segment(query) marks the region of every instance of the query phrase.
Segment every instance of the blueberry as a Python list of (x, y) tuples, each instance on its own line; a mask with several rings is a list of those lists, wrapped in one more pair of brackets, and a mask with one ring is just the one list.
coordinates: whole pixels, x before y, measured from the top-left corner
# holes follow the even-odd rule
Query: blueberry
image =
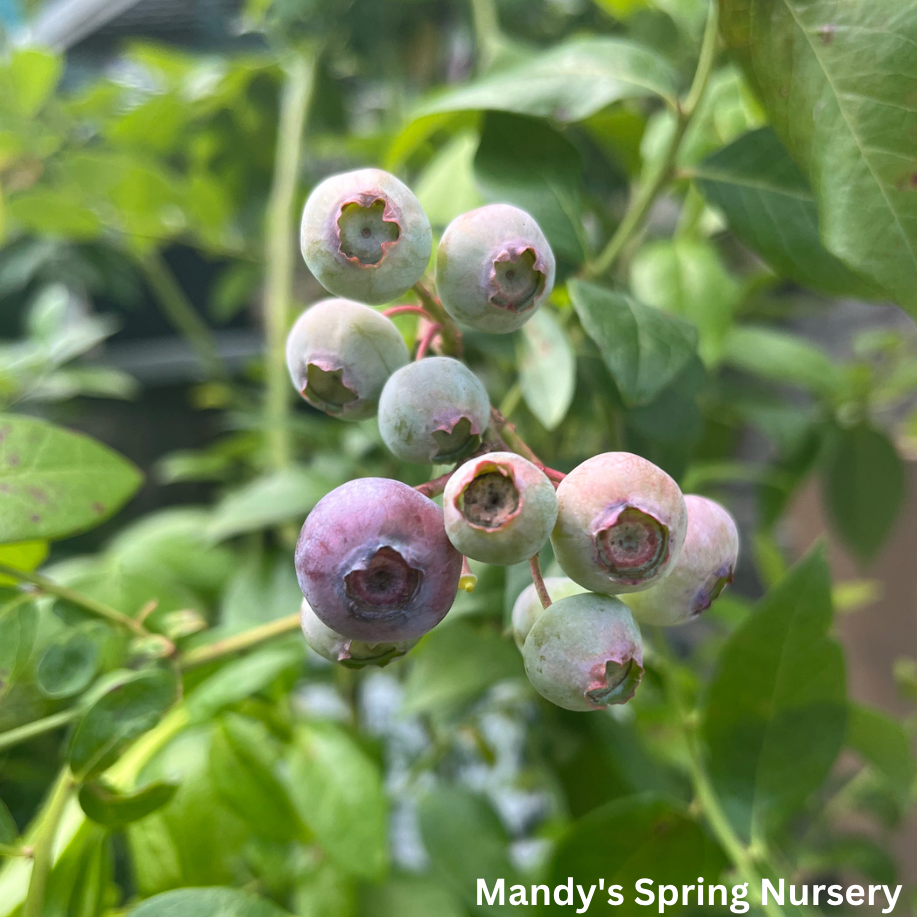
[(307, 643), (319, 655), (330, 661), (339, 663), (348, 668), (359, 669), (371, 665), (382, 667), (391, 661), (404, 655), (416, 644), (416, 640), (397, 642), (368, 643), (344, 637), (323, 623), (304, 599), (301, 605), (300, 617), (302, 630)]
[(557, 491), (559, 507), (558, 520), (551, 538), (557, 560), (566, 574), (589, 590), (608, 594), (628, 593), (648, 588), (667, 574), (677, 560), (687, 529), (687, 513), (683, 496), (676, 482), (660, 468), (642, 457), (624, 452), (613, 452), (595, 456), (576, 467), (560, 484)]
[(551, 293), (555, 276), (555, 260), (549, 244), (534, 219), (522, 210), (507, 204), (495, 204), (482, 207), (457, 217), (444, 232), (436, 256), (436, 285), (442, 304), (453, 318), (481, 331), (503, 334), (518, 329), (534, 314)]
[(418, 639), (442, 620), (456, 597), (463, 559), (445, 536), (442, 511), (434, 502), (402, 482), (381, 478), (360, 478), (341, 485), (323, 498), (310, 513), (301, 530), (294, 558), (301, 591), (318, 618), (338, 635), (367, 643), (399, 643)]
[[(544, 609), (539, 598), (534, 584), (530, 584), (520, 594), (513, 606), (511, 618), (514, 639), (519, 649), (523, 649), (525, 640), (534, 623), (542, 616)], [(549, 597), (555, 602), (572, 595), (581, 594), (588, 591), (567, 577), (545, 577), (544, 581)]]
[(557, 501), (554, 487), (542, 471), (528, 460), (511, 452), (493, 452), (470, 460), (457, 470), (446, 485), (443, 502), (446, 531), (451, 542), (465, 556), (490, 564), (510, 565), (524, 561), (537, 554), (547, 541), (557, 517)]
[(400, 333), (390, 320), (367, 306), (345, 299), (327, 299), (316, 303), (302, 313), (289, 333), (286, 351), (287, 365), (294, 385), (308, 403), (330, 415), (347, 420), (361, 420), (375, 415), (383, 386), (392, 373), (409, 362), (409, 351)]
[(568, 597), (555, 602), (535, 621), (525, 641), (523, 652), (526, 673), (533, 686), (547, 700), (566, 709), (583, 711), (600, 709), (608, 705), (626, 703), (633, 695), (643, 675), (643, 655), (641, 634), (628, 607), (616, 597), (585, 593)]
[(385, 384), (379, 403), (379, 427), (383, 440), (392, 453), (402, 460), (421, 464), (457, 461), (479, 448), (489, 419), (490, 403), (483, 385), (465, 365), (454, 359), (446, 357), (430, 357), (407, 365), (396, 371)]
[(656, 585), (647, 590), (629, 595), (625, 600), (640, 623), (668, 626), (680, 624), (693, 619), (706, 610), (732, 580), (739, 547), (738, 532), (734, 521), (727, 511), (715, 501), (697, 495), (685, 495), (688, 519), (686, 537), (678, 558), (669, 574)]
[(366, 169), (330, 176), (313, 190), (304, 207), (301, 225), (301, 249), (306, 264), (321, 284), (334, 294), (371, 304), (385, 303), (400, 297), (422, 277), (430, 258), (432, 243), (430, 224), (418, 201), (409, 188), (389, 173), (375, 169)]

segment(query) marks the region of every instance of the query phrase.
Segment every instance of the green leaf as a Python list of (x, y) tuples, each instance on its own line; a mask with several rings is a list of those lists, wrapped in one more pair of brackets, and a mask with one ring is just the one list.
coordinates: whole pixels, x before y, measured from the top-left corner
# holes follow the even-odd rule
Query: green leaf
[(14, 52), (5, 72), (0, 75), (0, 83), (9, 93), (4, 101), (12, 104), (20, 115), (31, 118), (39, 111), (53, 91), (60, 77), (63, 67), (63, 62), (61, 58), (44, 50), (33, 48), (17, 48)]
[(570, 122), (580, 121), (617, 101), (656, 95), (673, 103), (677, 90), (677, 79), (671, 67), (651, 49), (625, 39), (589, 37), (569, 40), (520, 64), (447, 92), (423, 106), (416, 116), (421, 117), (465, 110), (494, 110)]
[(904, 464), (886, 434), (864, 424), (849, 428), (837, 430), (826, 455), (822, 481), (824, 500), (830, 515), (832, 526), (846, 546), (863, 564), (873, 559), (892, 533), (893, 527), (904, 507), (906, 488)]
[(125, 746), (138, 736), (154, 727), (175, 701), (178, 693), (175, 673), (165, 669), (154, 669), (136, 673), (116, 684), (92, 705), (78, 723), (70, 744), (70, 767), (79, 780), (87, 779), (102, 772), (114, 763)]
[(189, 507), (165, 509), (146, 516), (121, 530), (108, 547), (107, 554), (120, 564), (134, 570), (143, 570), (165, 575), (193, 588), (208, 591), (221, 590), (237, 565), (233, 552), (224, 546), (211, 544), (205, 534), (211, 516), (207, 510)]
[(518, 355), (519, 373), (519, 382), (526, 405), (548, 431), (553, 431), (562, 422), (573, 400), (576, 377), (575, 355), (567, 333), (550, 311), (542, 307), (523, 327)]
[[(32, 572), (44, 561), (48, 552), (48, 546), (47, 542), (40, 540), (0, 545), (0, 563), (23, 572)], [(19, 582), (15, 577), (0, 575), (0, 586), (7, 585), (15, 585)]]
[(101, 780), (94, 780), (81, 785), (78, 796), (81, 808), (90, 819), (112, 830), (117, 830), (128, 824), (141, 820), (169, 803), (176, 793), (178, 783), (162, 781), (153, 782), (129, 792), (118, 791), (106, 782)]
[(478, 136), (469, 132), (462, 132), (453, 137), (431, 160), (420, 175), (414, 186), (415, 193), (432, 225), (442, 229), (456, 217), (480, 206), (484, 203), (474, 181), (473, 160), (478, 144)]
[(439, 883), (422, 876), (402, 876), (390, 879), (386, 884), (367, 887), (364, 893), (364, 905), (361, 912), (369, 917), (426, 917), (466, 917), (466, 912), (458, 899)]
[(797, 564), (730, 637), (720, 655), (710, 687), (703, 719), (703, 732), (708, 744), (710, 773), (731, 820), (746, 837), (792, 814), (826, 778), (842, 746), (846, 732), (845, 674), (842, 650), (827, 633), (832, 621), (829, 571), (821, 550), (815, 550)]
[(485, 198), (491, 202), (506, 202), (521, 208), (535, 218), (557, 256), (575, 263), (581, 262), (585, 254), (581, 209), (582, 162), (579, 153), (569, 141), (542, 121), (513, 114), (491, 113), (486, 116), (479, 148), (474, 159), (474, 172)]
[(780, 384), (796, 385), (829, 399), (839, 390), (843, 383), (842, 372), (823, 350), (793, 334), (762, 326), (744, 325), (735, 327), (729, 333), (724, 345), (723, 361), (732, 366)]
[(301, 522), (308, 511), (327, 493), (342, 482), (299, 468), (281, 471), (252, 481), (225, 497), (216, 508), (206, 534), (215, 542), (246, 532), (260, 530), (286, 521), (295, 520)]
[(19, 837), (19, 829), (8, 808), (4, 802), (0, 799), (0, 844), (5, 844), (9, 846), (15, 845)]
[(826, 249), (819, 238), (817, 203), (807, 182), (770, 127), (744, 134), (729, 145), (708, 157), (695, 171), (695, 178), (706, 199), (722, 211), (735, 234), (762, 258), (778, 275), (788, 277), (808, 288), (833, 295), (875, 297), (882, 294), (875, 287), (862, 280)]
[(296, 735), (296, 749), (290, 761), (292, 796), (300, 815), (330, 859), (345, 873), (369, 879), (378, 879), (385, 873), (388, 863), (387, 806), (380, 769), (362, 750), (348, 733), (331, 723), (315, 724), (301, 728)]
[(90, 684), (98, 669), (103, 641), (108, 634), (108, 628), (103, 624), (91, 623), (79, 627), (66, 629), (47, 646), (37, 666), (35, 676), (38, 687), (47, 696), (53, 698), (65, 698), (80, 693)]
[(197, 723), (206, 722), (222, 710), (235, 704), (268, 687), (287, 671), (303, 664), (304, 648), (298, 645), (268, 647), (224, 665), (195, 689), (188, 698), (187, 705), (191, 721)]
[(305, 836), (303, 826), (291, 801), (288, 790), (276, 774), (270, 750), (271, 744), (267, 730), (261, 723), (236, 715), (227, 715), (215, 724), (210, 753), (210, 771), (217, 791), (227, 805), (244, 819), (254, 833), (261, 837), (282, 842)]
[(821, 235), (827, 249), (857, 272), (880, 283), (897, 302), (914, 313), (917, 309), (917, 146), (914, 142), (917, 118), (912, 87), (917, 76), (914, 49), (917, 39), (917, 18), (902, 0), (875, 0), (853, 3), (843, 0), (722, 0), (722, 32), (757, 86), (774, 129), (809, 179), (818, 204)]
[(2, 414), (0, 421), (0, 542), (13, 542), (44, 538), (61, 538), (97, 525), (112, 515), (139, 488), (142, 478), (135, 466), (109, 448), (82, 434), (71, 432), (30, 417)]
[(294, 910), (297, 917), (356, 917), (356, 880), (336, 867), (333, 863), (323, 859), (312, 872), (298, 883), (294, 903)]
[(38, 629), (38, 615), (34, 605), (30, 602), (25, 602), (19, 597), (6, 603), (0, 610), (0, 697), (28, 664)]
[(484, 799), (466, 790), (454, 786), (440, 788), (421, 797), (419, 807), (419, 819), (424, 842), (436, 874), (441, 878), (442, 884), (460, 898), (478, 914), (508, 914), (517, 910), (508, 905), (476, 907), (477, 881), (482, 878), (491, 889), (497, 879), (503, 878), (508, 886), (513, 884), (517, 871), (509, 858), (509, 842), (506, 832), (495, 813)]
[(679, 317), (671, 316), (619, 292), (614, 292), (588, 282), (576, 281), (569, 285), (570, 294), (585, 331), (598, 347), (604, 361), (616, 383), (625, 405), (630, 407), (648, 404), (676, 378), (696, 354), (697, 333), (692, 325)]
[(676, 239), (658, 241), (644, 245), (633, 259), (630, 271), (632, 288), (636, 298), (646, 303), (687, 319), (697, 328), (699, 335), (699, 353), (707, 365), (715, 365), (721, 357), (724, 339), (732, 323), (732, 316), (741, 299), (741, 286), (726, 270), (715, 247), (707, 240)]
[[(697, 877), (718, 878), (726, 860), (698, 823), (673, 810), (669, 804), (649, 795), (637, 795), (609, 802), (575, 822), (559, 841), (546, 879), (552, 886), (566, 884), (572, 875), (574, 883), (588, 887), (595, 882), (594, 876), (600, 875), (605, 878), (605, 887), (622, 884), (625, 901), (630, 901), (636, 882), (645, 877), (653, 877), (657, 882), (676, 885), (696, 884)], [(592, 902), (606, 905), (607, 899)]]
[(150, 898), (129, 912), (129, 917), (189, 917), (193, 915), (203, 917), (292, 917), (288, 913), (270, 902), (242, 891), (230, 888), (196, 888), (173, 890)]
[(514, 645), (492, 630), (476, 627), (461, 620), (432, 631), (412, 654), (413, 663), (406, 682), (403, 709), (406, 714), (428, 713), (443, 717), (455, 712), (465, 704), (480, 697), (481, 693), (500, 681), (521, 676), (522, 668), (519, 655)]
[(903, 806), (910, 796), (917, 770), (909, 736), (901, 724), (883, 712), (857, 705), (850, 705), (848, 731), (848, 744), (854, 750), (888, 781)]

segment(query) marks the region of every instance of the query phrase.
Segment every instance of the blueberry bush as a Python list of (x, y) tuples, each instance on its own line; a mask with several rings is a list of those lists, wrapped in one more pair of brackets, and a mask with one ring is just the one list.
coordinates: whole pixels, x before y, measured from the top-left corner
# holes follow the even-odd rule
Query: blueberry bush
[[(835, 614), (867, 615), (881, 583), (833, 576), (823, 542), (801, 553), (786, 524), (799, 493), (819, 487), (832, 539), (865, 569), (895, 537), (917, 422), (917, 333), (901, 316), (917, 314), (917, 13), (902, 0), (249, 0), (230, 50), (194, 53), (138, 40), (121, 49), (116, 64), (88, 77), (51, 50), (6, 42), (0, 62), (0, 772), (0, 917), (427, 917), (516, 912), (479, 901), (477, 882), (516, 884), (748, 883), (752, 912), (788, 917), (841, 908), (759, 901), (761, 880), (894, 886), (903, 881), (892, 843), (913, 809), (915, 720), (852, 699)], [(113, 361), (126, 326), (151, 314), (192, 366), (177, 409), (157, 420), (138, 358)], [(853, 302), (867, 318), (838, 342), (821, 334)], [(904, 657), (894, 669), (903, 704), (917, 698), (917, 663)], [(231, 333), (257, 328), (262, 352), (233, 357)], [(169, 434), (180, 412), (195, 435), (181, 448)], [(694, 900), (671, 908), (699, 916), (724, 912)], [(906, 885), (898, 910), (917, 900)]]

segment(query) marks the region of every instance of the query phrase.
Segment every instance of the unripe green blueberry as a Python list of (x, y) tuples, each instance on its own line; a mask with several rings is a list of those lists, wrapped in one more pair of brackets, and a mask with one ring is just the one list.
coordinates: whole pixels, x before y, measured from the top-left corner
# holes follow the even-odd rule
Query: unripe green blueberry
[(318, 618), (339, 635), (372, 644), (414, 641), (438, 624), (451, 608), (457, 594), (463, 560), (445, 535), (442, 511), (434, 502), (400, 481), (371, 477), (352, 480), (334, 489), (320, 500), (305, 520), (296, 546), (295, 565), (301, 591)]
[(647, 590), (629, 595), (625, 600), (633, 612), (636, 619), (642, 623), (667, 626), (680, 624), (693, 619), (706, 610), (732, 580), (739, 549), (739, 537), (735, 523), (730, 514), (715, 501), (696, 495), (685, 495), (688, 516), (687, 533), (682, 549), (671, 571), (661, 582)]
[(436, 256), (436, 287), (443, 306), (452, 317), (478, 330), (494, 333), (506, 333), (518, 329), (532, 316), (551, 293), (555, 276), (555, 259), (549, 244), (534, 218), (518, 208), (507, 204), (492, 204), (458, 216), (444, 231)]
[(404, 655), (416, 644), (416, 640), (396, 642), (368, 643), (345, 637), (333, 630), (318, 618), (306, 600), (301, 603), (300, 619), (302, 630), (306, 641), (313, 650), (326, 659), (352, 669), (359, 669), (371, 665), (383, 667), (393, 660)]
[(304, 208), (301, 225), (301, 249), (306, 264), (321, 284), (334, 294), (371, 304), (385, 303), (400, 297), (420, 279), (428, 264), (432, 247), (431, 227), (422, 207), (410, 189), (391, 174), (377, 169), (366, 169), (331, 176), (320, 183), (309, 196)]
[(643, 650), (640, 632), (628, 607), (616, 597), (586, 593), (568, 597), (553, 603), (534, 623), (525, 641), (523, 652), (526, 673), (534, 688), (549, 701), (568, 710), (583, 711), (601, 709), (608, 705), (626, 703), (633, 695), (643, 675)]
[(683, 496), (676, 482), (660, 468), (642, 457), (627, 452), (610, 452), (593, 457), (579, 465), (562, 481), (557, 490), (559, 508), (558, 519), (551, 539), (556, 558), (567, 575), (592, 591), (609, 594), (629, 593), (648, 588), (663, 578), (673, 567), (684, 541), (687, 525), (687, 513)]
[(483, 385), (465, 365), (454, 359), (446, 357), (429, 357), (407, 365), (396, 371), (385, 384), (379, 402), (378, 422), (382, 438), (392, 453), (402, 460), (422, 464), (456, 461), (476, 450), (480, 445), (489, 420), (490, 402)]
[(509, 452), (492, 452), (469, 460), (453, 474), (445, 488), (443, 500), (444, 517), (447, 535), (456, 549), (469, 558), (492, 564), (509, 565), (522, 562), (537, 554), (547, 541), (557, 517), (557, 501), (553, 484), (537, 466), (520, 456)]
[(410, 354), (402, 336), (390, 320), (369, 307), (350, 300), (331, 298), (316, 303), (303, 312), (293, 326), (287, 338), (286, 355), (288, 369), (295, 387), (309, 404), (333, 416), (348, 420), (361, 420), (375, 415), (383, 386), (393, 372), (409, 362)]
[[(545, 613), (534, 583), (526, 587), (520, 594), (513, 606), (511, 618), (514, 639), (518, 648), (522, 650), (527, 636), (533, 625)], [(550, 598), (555, 603), (566, 597), (587, 592), (583, 587), (566, 577), (544, 577), (544, 583)]]

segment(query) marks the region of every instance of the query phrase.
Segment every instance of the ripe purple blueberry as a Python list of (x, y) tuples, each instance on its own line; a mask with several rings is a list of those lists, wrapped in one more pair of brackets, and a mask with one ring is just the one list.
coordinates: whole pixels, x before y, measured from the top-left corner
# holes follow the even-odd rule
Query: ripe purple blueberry
[(688, 516), (687, 533), (681, 552), (671, 571), (661, 582), (647, 590), (627, 596), (626, 601), (640, 623), (668, 626), (680, 624), (693, 619), (706, 610), (732, 580), (739, 547), (738, 531), (730, 514), (716, 502), (700, 496), (685, 495)]
[(547, 700), (566, 709), (579, 711), (596, 710), (609, 705), (626, 703), (633, 695), (643, 675), (643, 652), (641, 635), (628, 607), (616, 597), (586, 593), (567, 597), (553, 603), (534, 623), (525, 641), (523, 652), (526, 673), (533, 686)]
[(301, 250), (306, 264), (321, 284), (334, 294), (371, 304), (385, 303), (400, 297), (421, 278), (431, 257), (432, 239), (430, 224), (417, 199), (407, 186), (389, 173), (375, 169), (366, 169), (331, 176), (320, 183), (309, 196), (304, 208), (301, 225)]
[(442, 620), (455, 600), (463, 561), (445, 535), (442, 511), (434, 502), (400, 481), (381, 478), (360, 478), (341, 485), (319, 501), (303, 525), (296, 548), (295, 563), (301, 591), (318, 618), (335, 632), (350, 639), (375, 644), (416, 640)]
[(430, 357), (407, 365), (396, 371), (385, 384), (380, 398), (378, 417), (381, 436), (392, 453), (402, 460), (419, 464), (456, 462), (479, 447), (489, 419), (490, 403), (484, 386), (465, 365), (454, 359), (446, 357)]
[(304, 399), (314, 407), (336, 417), (347, 420), (361, 420), (375, 415), (383, 386), (392, 373), (409, 362), (410, 354), (402, 336), (390, 320), (367, 306), (349, 300), (332, 298), (319, 301), (303, 312), (289, 333), (286, 350), (287, 364), (293, 383)]
[(323, 623), (304, 599), (301, 605), (300, 618), (302, 630), (307, 643), (317, 653), (326, 659), (352, 669), (359, 669), (371, 665), (383, 667), (393, 660), (404, 655), (416, 644), (416, 640), (397, 642), (367, 643), (342, 636)]
[(437, 251), (436, 262), (436, 286), (443, 306), (452, 317), (478, 330), (494, 333), (506, 333), (520, 328), (550, 295), (555, 279), (555, 259), (547, 240), (536, 222), (529, 214), (509, 204), (494, 204), (482, 207), (459, 216), (445, 230)]
[[(513, 606), (511, 618), (514, 639), (518, 648), (522, 651), (527, 636), (535, 622), (543, 615), (544, 611), (534, 583), (526, 587), (519, 596)], [(584, 588), (567, 577), (544, 577), (544, 583), (549, 596), (555, 603), (564, 598), (586, 592)]]
[(607, 594), (629, 593), (648, 588), (660, 580), (672, 569), (683, 544), (687, 527), (687, 512), (683, 496), (676, 482), (661, 469), (642, 457), (624, 452), (611, 452), (593, 457), (579, 465), (562, 481), (557, 490), (559, 507), (558, 520), (551, 538), (556, 558), (567, 575), (590, 590)]
[(443, 497), (443, 504), (446, 532), (453, 545), (465, 556), (487, 563), (505, 565), (520, 563), (537, 554), (547, 541), (557, 517), (557, 501), (554, 487), (542, 471), (532, 463), (518, 455), (507, 452), (493, 452), (470, 460), (457, 470), (446, 485)]

